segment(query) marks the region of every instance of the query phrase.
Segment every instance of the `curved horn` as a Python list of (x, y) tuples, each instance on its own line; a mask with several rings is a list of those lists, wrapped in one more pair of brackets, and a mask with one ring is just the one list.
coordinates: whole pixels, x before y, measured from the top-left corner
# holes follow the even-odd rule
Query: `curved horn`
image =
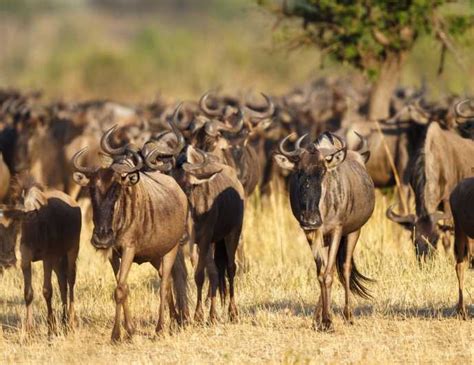
[(175, 155), (179, 154), (184, 147), (185, 145), (185, 140), (183, 135), (177, 125), (179, 122), (178, 117), (183, 105), (182, 101), (176, 108), (174, 112), (172, 121), (169, 122), (171, 129), (176, 136), (178, 142), (176, 148), (172, 151), (173, 155)]
[(84, 148), (75, 153), (72, 158), (72, 162), (74, 167), (77, 171), (85, 174), (89, 174), (95, 172), (97, 169), (93, 167), (89, 167), (81, 166), (79, 162), (80, 157), (85, 153), (88, 148), (89, 147), (84, 147)]
[(416, 220), (415, 216), (413, 214), (405, 215), (407, 216), (402, 216), (394, 212), (393, 209), (393, 205), (387, 209), (386, 213), (386, 217), (394, 222), (402, 224), (407, 223), (414, 225)]
[[(295, 148), (294, 150), (293, 151), (289, 151), (284, 148), (284, 146), (287, 140), (291, 137), (297, 133), (292, 133), (284, 138), (280, 143), (279, 146), (279, 152), (286, 157), (295, 157), (299, 156), (301, 152), (301, 148), (296, 148), (297, 147), (299, 147), (299, 145), (297, 146), (295, 144)], [(299, 140), (301, 145), (302, 138), (300, 137), (297, 142), (298, 142)]]
[(187, 162), (183, 164), (183, 169), (187, 172), (192, 172), (203, 168), (209, 164), (209, 159), (207, 153), (199, 149), (195, 149), (202, 157), (203, 158), (203, 162), (194, 164), (188, 163)]
[(158, 147), (155, 147), (145, 158), (145, 162), (146, 166), (153, 170), (157, 170), (161, 172), (168, 172), (173, 166), (171, 162), (164, 162), (158, 159), (158, 157), (160, 154)]
[[(172, 133), (175, 134), (177, 140), (177, 144), (175, 148), (170, 151), (168, 150), (165, 151), (160, 149), (159, 145), (155, 144), (155, 147), (145, 158), (146, 163), (149, 167), (154, 169), (163, 165), (155, 163), (158, 157), (173, 157), (179, 154), (185, 145), (185, 140), (179, 128), (177, 127), (176, 122), (183, 103), (180, 103), (176, 108), (174, 112), (172, 121), (168, 121), (169, 126), (170, 125)], [(167, 133), (160, 133), (156, 140), (157, 140), (167, 134)]]
[(469, 99), (465, 99), (455, 104), (455, 108), (454, 106), (455, 112), (457, 117), (468, 119), (469, 118), (474, 118), (474, 113), (472, 114), (464, 114), (461, 110), (462, 106), (466, 104), (466, 103), (470, 103), (472, 101)]
[(131, 159), (126, 159), (120, 162), (113, 163), (111, 167), (113, 170), (119, 173), (130, 173), (135, 172), (141, 170), (144, 164), (142, 158), (138, 152), (134, 150), (130, 149), (129, 148), (126, 152), (131, 154), (136, 163), (132, 165), (125, 162), (130, 160)]
[(308, 135), (308, 133), (306, 133), (303, 135), (296, 141), (295, 146), (295, 150), (299, 150), (301, 149), (301, 145), (303, 141)]
[(238, 119), (237, 123), (233, 126), (230, 126), (226, 124), (219, 121), (213, 121), (213, 123), (215, 123), (217, 130), (220, 130), (234, 134), (239, 133), (242, 129), (244, 125), (244, 119), (243, 114), (241, 109), (239, 109), (238, 114)]
[(100, 144), (101, 147), (104, 152), (110, 155), (119, 155), (124, 154), (127, 148), (127, 146), (116, 148), (111, 147), (109, 143), (110, 136), (118, 129), (118, 125), (114, 125), (114, 126), (105, 132), (101, 139)]
[(199, 105), (202, 111), (206, 114), (210, 116), (220, 116), (222, 113), (222, 109), (220, 108), (214, 109), (210, 109), (207, 104), (207, 100), (210, 94), (210, 92), (207, 92), (203, 95), (202, 95), (199, 101)]
[(260, 94), (265, 98), (266, 104), (266, 110), (264, 111), (259, 111), (254, 109), (250, 106), (246, 104), (245, 108), (250, 111), (251, 117), (258, 119), (264, 119), (271, 118), (273, 115), (275, 111), (275, 106), (270, 97), (263, 93)]
[(347, 145), (345, 141), (340, 137), (337, 135), (333, 133), (331, 133), (331, 136), (332, 138), (337, 140), (341, 144), (341, 148), (340, 148), (341, 150), (346, 149), (347, 149)]

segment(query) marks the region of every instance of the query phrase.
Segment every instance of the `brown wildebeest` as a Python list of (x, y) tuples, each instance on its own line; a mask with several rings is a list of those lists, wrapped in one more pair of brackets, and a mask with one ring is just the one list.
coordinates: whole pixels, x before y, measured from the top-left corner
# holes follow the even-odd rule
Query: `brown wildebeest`
[[(169, 301), (170, 311), (174, 312), (174, 305), (171, 292), (169, 288), (173, 265), (179, 250), (179, 242), (185, 235), (186, 222), (188, 210), (188, 202), (185, 194), (173, 178), (162, 173), (171, 169), (169, 165), (157, 166), (154, 172), (145, 171), (142, 157), (135, 147), (128, 145), (124, 147), (112, 148), (108, 139), (117, 128), (113, 127), (102, 136), (101, 143), (102, 150), (111, 157), (110, 166), (97, 168), (80, 166), (79, 159), (85, 150), (78, 151), (73, 158), (73, 164), (76, 170), (74, 178), (77, 183), (89, 189), (92, 204), (94, 228), (91, 243), (96, 249), (110, 251), (110, 261), (117, 280), (117, 286), (114, 293), (116, 305), (115, 321), (112, 333), (112, 341), (120, 340), (121, 311), (123, 310), (127, 334), (132, 337), (134, 328), (128, 305), (128, 292), (127, 277), (133, 262), (140, 263), (149, 262), (157, 269), (162, 279), (160, 283), (160, 308), (156, 332), (163, 331), (164, 325), (165, 299)], [(180, 140), (177, 147), (166, 156), (171, 158), (179, 153), (184, 145), (184, 140)], [(181, 316), (187, 316), (185, 308), (181, 308)], [(177, 313), (174, 319), (179, 319)]]
[(464, 300), (464, 277), (465, 267), (468, 261), (474, 259), (474, 178), (469, 178), (460, 182), (453, 191), (450, 196), (450, 205), (454, 221), (455, 239), (454, 249), (456, 261), (456, 270), (459, 288), (459, 297), (457, 310), (460, 316), (466, 321), (468, 315)]
[(314, 142), (310, 143), (304, 148), (300, 146), (307, 135), (302, 136), (296, 143), (295, 151), (286, 151), (284, 145), (289, 136), (282, 140), (279, 147), (279, 153), (274, 156), (280, 167), (293, 171), (290, 180), (290, 201), (293, 214), (298, 221), (306, 236), (315, 260), (321, 292), (319, 302), (315, 314), (315, 327), (322, 330), (332, 330), (332, 321), (330, 315), (331, 288), (333, 279), (334, 269), (337, 268), (339, 278), (345, 289), (345, 305), (343, 314), (347, 322), (352, 323), (352, 311), (350, 301), (350, 291), (362, 297), (371, 298), (363, 283), (369, 280), (358, 271), (353, 260), (353, 253), (359, 237), (361, 228), (368, 220), (373, 212), (375, 201), (374, 185), (364, 166), (370, 155), (365, 143), (360, 151), (348, 151), (345, 142), (334, 134), (325, 132)]
[[(16, 204), (12, 206), (3, 206), (3, 216), (0, 226), (0, 239), (2, 243), (0, 247), (0, 266), (6, 267), (11, 266), (19, 259), (24, 278), (24, 295), (26, 306), (26, 329), (31, 330), (33, 323), (32, 305), (33, 297), (31, 262), (43, 261), (44, 278), (43, 287), (43, 294), (46, 301), (48, 312), (48, 333), (53, 333), (56, 329), (52, 305), (52, 270), (56, 273), (59, 285), (63, 310), (62, 322), (73, 329), (75, 323), (74, 300), (74, 288), (76, 277), (76, 260), (78, 255), (81, 227), (81, 212), (75, 201), (65, 194), (56, 190), (48, 190), (36, 183), (29, 174), (21, 174), (16, 176), (12, 185), (12, 200)], [(19, 247), (15, 247), (19, 234)], [(68, 289), (69, 291), (69, 308), (68, 305)], [(16, 257), (15, 251), (20, 254)]]
[[(189, 145), (185, 155), (180, 156), (178, 163), (172, 174), (187, 194), (190, 205), (190, 210), (192, 221), (191, 244), (196, 243), (199, 249), (199, 256), (195, 271), (195, 279), (197, 287), (197, 302), (195, 316), (195, 320), (202, 321), (204, 317), (202, 306), (202, 289), (205, 277), (204, 272), (206, 268), (210, 282), (210, 296), (211, 300), (210, 315), (210, 321), (214, 323), (217, 319), (216, 306), (216, 291), (219, 286), (222, 302), (225, 303), (226, 293), (226, 272), (229, 283), (229, 316), (232, 321), (237, 319), (238, 313), (234, 297), (234, 278), (236, 270), (235, 258), (242, 229), (245, 193), (242, 185), (239, 181), (235, 170), (231, 167), (220, 162), (217, 157), (208, 154)], [(161, 140), (149, 142), (144, 149), (154, 149), (156, 155), (161, 148), (162, 155), (166, 154), (171, 142), (167, 135), (163, 135)], [(153, 170), (157, 165), (152, 151), (145, 160), (147, 165)], [(176, 139), (179, 140), (183, 137), (175, 131)], [(175, 116), (180, 111), (178, 106)]]
[(210, 162), (205, 154), (201, 154), (190, 145), (187, 150), (186, 158), (187, 162), (182, 165), (184, 172), (185, 187), (188, 194), (194, 226), (192, 235), (199, 248), (199, 257), (195, 272), (195, 279), (197, 287), (197, 300), (195, 316), (195, 320), (202, 321), (204, 317), (202, 306), (202, 289), (204, 281), (204, 268), (208, 272), (210, 284), (210, 294), (211, 302), (209, 318), (212, 323), (217, 320), (216, 305), (216, 291), (219, 286), (222, 302), (225, 303), (226, 291), (226, 272), (229, 283), (229, 316), (232, 322), (238, 318), (238, 312), (234, 298), (234, 279), (236, 271), (235, 259), (243, 224), (244, 204), (245, 193), (242, 185), (239, 181), (235, 170), (231, 167), (218, 162)]
[[(438, 224), (438, 222), (451, 217), (449, 206), (449, 196), (456, 185), (463, 179), (474, 175), (474, 160), (470, 157), (474, 155), (474, 144), (472, 140), (463, 138), (453, 131), (442, 130), (438, 123), (431, 123), (426, 132), (423, 147), (419, 150), (412, 177), (412, 186), (415, 193), (416, 214), (400, 215), (393, 212), (392, 208), (387, 209), (387, 217), (412, 232), (415, 244), (416, 253), (418, 258), (427, 255), (432, 247), (436, 248), (440, 235), (440, 230), (448, 230), (447, 226)], [(443, 243), (445, 247), (449, 247), (449, 239), (444, 236)], [(442, 204), (443, 212), (438, 211), (439, 204)]]

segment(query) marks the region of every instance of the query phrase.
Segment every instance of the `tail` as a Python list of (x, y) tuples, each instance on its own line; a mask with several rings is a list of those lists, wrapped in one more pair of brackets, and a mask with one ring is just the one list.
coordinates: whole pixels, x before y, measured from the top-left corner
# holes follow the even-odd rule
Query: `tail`
[[(374, 280), (367, 277), (362, 274), (358, 271), (353, 258), (351, 258), (351, 266), (350, 281), (349, 286), (351, 292), (363, 298), (367, 299), (371, 299), (373, 298), (369, 290), (365, 285), (369, 283), (374, 282)], [(342, 284), (345, 285), (344, 268), (344, 263), (346, 258), (347, 252), (347, 235), (341, 238), (340, 246), (337, 253), (336, 264), (339, 279)]]
[(187, 270), (184, 255), (183, 248), (184, 247), (180, 246), (172, 269), (173, 287), (176, 299), (176, 303), (181, 322), (189, 319), (188, 294), (188, 274)]
[(226, 246), (224, 241), (216, 243), (214, 259), (218, 270), (218, 274), (219, 292), (221, 299), (221, 303), (225, 303), (226, 294), (227, 294), (226, 280), (226, 276), (228, 261)]

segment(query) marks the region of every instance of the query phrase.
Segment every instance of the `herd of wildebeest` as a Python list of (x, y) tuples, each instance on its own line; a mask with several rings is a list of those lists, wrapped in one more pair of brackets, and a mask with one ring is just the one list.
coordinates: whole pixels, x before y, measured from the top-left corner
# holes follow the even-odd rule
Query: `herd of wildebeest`
[(23, 271), (27, 330), (33, 327), (32, 262), (42, 261), (44, 272), (43, 294), (47, 304), (49, 333), (57, 331), (52, 304), (52, 271), (57, 275), (63, 311), (62, 321), (67, 330), (75, 326), (74, 293), (82, 220), (92, 220), (91, 245), (110, 260), (117, 282), (114, 296), (116, 307), (112, 339), (121, 339), (121, 315), (128, 337), (134, 333), (134, 327), (129, 308), (127, 279), (132, 263), (150, 262), (160, 275), (160, 307), (156, 332), (164, 330), (165, 307), (168, 303), (171, 318), (181, 325), (190, 321), (186, 260), (191, 259), (197, 291), (194, 321), (204, 321), (203, 288), (206, 277), (209, 281), (210, 323), (217, 321), (216, 297), (218, 292), (223, 306), (227, 301), (230, 321), (238, 320), (234, 286), (246, 201), (257, 188), (264, 195), (277, 188), (288, 190), (292, 212), (306, 236), (315, 260), (321, 292), (315, 313), (314, 326), (320, 330), (331, 330), (331, 285), (336, 271), (345, 291), (344, 319), (352, 324), (350, 292), (369, 299), (368, 279), (357, 270), (352, 257), (361, 229), (373, 213), (375, 201), (375, 188), (398, 187), (398, 204), (387, 211), (387, 218), (410, 230), (418, 260), (429, 260), (440, 240), (447, 250), (454, 230), (454, 249), (459, 287), (458, 314), (467, 319), (463, 288), (463, 275), (474, 250), (474, 103), (452, 95), (433, 103), (427, 100), (426, 89), (399, 88), (392, 97), (389, 119), (370, 121), (367, 117), (369, 86), (357, 78), (331, 78), (325, 77), (296, 88), (283, 95), (244, 93), (231, 95), (208, 91), (198, 101), (174, 102), (160, 96), (148, 103), (131, 105), (103, 100), (81, 102), (45, 101), (39, 92), (22, 92), (11, 89), (0, 90), (0, 253), (0, 268), (19, 267)]

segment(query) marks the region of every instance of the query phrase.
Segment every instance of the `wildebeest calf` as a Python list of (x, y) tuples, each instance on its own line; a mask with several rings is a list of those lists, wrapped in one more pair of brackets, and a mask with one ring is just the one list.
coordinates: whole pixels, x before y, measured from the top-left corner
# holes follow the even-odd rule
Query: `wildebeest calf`
[[(78, 255), (81, 227), (81, 212), (74, 200), (67, 195), (57, 190), (47, 190), (40, 185), (36, 184), (31, 176), (27, 174), (22, 174), (15, 177), (12, 189), (12, 200), (17, 204), (10, 206), (2, 206), (3, 216), (0, 223), (0, 266), (7, 267), (14, 265), (19, 259), (24, 278), (24, 295), (26, 306), (26, 329), (31, 330), (33, 323), (32, 306), (33, 296), (31, 263), (37, 261), (43, 261), (44, 278), (43, 293), (48, 308), (48, 326), (50, 334), (55, 331), (55, 319), (52, 306), (52, 270), (56, 273), (59, 285), (63, 310), (63, 323), (72, 328), (75, 322), (74, 301), (74, 288), (76, 276), (76, 260)], [(67, 303), (69, 289), (69, 309)], [(19, 241), (19, 247), (15, 246)]]
[(280, 143), (279, 150), (280, 154), (275, 154), (275, 159), (281, 167), (292, 171), (290, 182), (290, 201), (293, 214), (304, 231), (311, 247), (316, 264), (321, 293), (315, 316), (315, 327), (322, 330), (332, 329), (332, 322), (330, 316), (330, 299), (334, 268), (338, 270), (339, 278), (345, 289), (345, 299), (344, 318), (352, 324), (352, 313), (349, 294), (350, 290), (362, 297), (371, 297), (363, 284), (368, 279), (357, 271), (353, 259), (353, 253), (360, 234), (361, 227), (367, 222), (373, 212), (375, 200), (374, 185), (364, 166), (370, 155), (365, 143), (361, 152), (348, 151), (345, 142), (335, 135), (325, 132), (315, 142), (309, 144), (304, 149), (301, 145), (306, 135), (297, 140), (295, 150), (290, 152), (285, 150), (284, 145), (289, 135)]

